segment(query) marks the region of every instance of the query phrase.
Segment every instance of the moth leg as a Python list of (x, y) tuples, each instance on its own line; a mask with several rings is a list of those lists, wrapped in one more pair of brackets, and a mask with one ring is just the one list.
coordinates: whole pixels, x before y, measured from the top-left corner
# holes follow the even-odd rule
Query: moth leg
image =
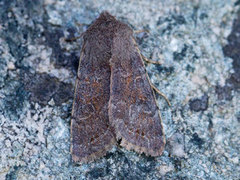
[(160, 92), (158, 88), (157, 88), (150, 82), (151, 87), (160, 95), (165, 99), (169, 106), (171, 106), (171, 104), (167, 97), (162, 93)]
[(143, 30), (136, 30), (135, 29), (134, 34), (138, 34), (144, 32), (149, 33), (149, 31), (147, 30), (141, 29)]
[[(169, 106), (171, 106), (171, 104), (167, 97), (162, 93), (154, 86), (150, 80), (149, 78), (149, 80), (150, 84), (153, 89), (166, 100)], [(150, 60), (143, 55), (141, 54), (143, 60), (148, 63), (156, 64), (161, 65), (161, 63), (159, 62)]]
[(64, 38), (64, 41), (69, 42), (76, 41), (76, 40), (81, 38), (83, 34), (79, 35), (81, 36), (77, 36), (72, 38)]
[[(84, 33), (81, 33), (79, 36), (67, 39), (68, 38), (64, 38), (65, 41), (68, 42), (76, 41), (78, 39), (82, 38), (82, 37)], [(77, 22), (75, 24), (78, 26), (84, 26), (85, 24), (85, 26), (90, 24), (81, 23)]]
[(153, 61), (147, 58), (143, 55), (141, 54), (143, 60), (148, 63), (161, 65), (162, 63), (161, 62)]

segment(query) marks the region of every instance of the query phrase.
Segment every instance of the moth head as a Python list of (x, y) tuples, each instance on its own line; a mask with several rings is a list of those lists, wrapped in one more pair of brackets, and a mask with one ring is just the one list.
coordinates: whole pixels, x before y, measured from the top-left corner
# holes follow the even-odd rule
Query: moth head
[(108, 11), (103, 11), (100, 15), (98, 19), (104, 20), (107, 21), (115, 20), (116, 21), (115, 17), (111, 15)]
[(111, 30), (118, 21), (117, 22), (116, 18), (106, 11), (105, 11), (101, 13), (99, 17), (95, 20), (91, 26), (92, 27), (94, 27), (100, 30), (103, 29), (104, 31), (109, 30)]

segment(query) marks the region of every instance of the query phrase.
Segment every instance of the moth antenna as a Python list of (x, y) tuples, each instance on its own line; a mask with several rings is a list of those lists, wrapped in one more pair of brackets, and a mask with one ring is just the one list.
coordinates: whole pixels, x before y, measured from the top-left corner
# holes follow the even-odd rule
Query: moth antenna
[(165, 99), (169, 106), (171, 106), (171, 104), (167, 97), (166, 98), (166, 94), (165, 96), (162, 92), (160, 92), (158, 88), (157, 88), (150, 82), (151, 87), (160, 95)]

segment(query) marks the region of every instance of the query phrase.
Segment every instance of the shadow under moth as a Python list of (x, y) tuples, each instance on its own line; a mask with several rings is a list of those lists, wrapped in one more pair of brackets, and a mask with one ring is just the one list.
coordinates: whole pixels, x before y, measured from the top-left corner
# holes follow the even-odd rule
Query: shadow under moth
[(107, 12), (103, 12), (90, 26), (83, 35), (83, 42), (75, 88), (75, 92), (72, 112), (71, 129), (71, 151), (72, 157), (75, 162), (90, 162), (102, 156), (119, 141), (121, 146), (129, 150), (133, 150), (139, 153), (144, 153), (149, 156), (157, 156), (161, 155), (165, 144), (165, 138), (158, 108), (156, 103), (155, 96), (144, 65), (143, 58), (134, 39), (133, 30), (127, 25), (117, 20)]

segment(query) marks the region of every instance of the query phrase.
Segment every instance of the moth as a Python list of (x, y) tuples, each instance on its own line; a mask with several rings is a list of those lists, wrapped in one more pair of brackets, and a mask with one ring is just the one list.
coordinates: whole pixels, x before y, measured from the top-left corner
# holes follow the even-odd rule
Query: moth
[(165, 143), (165, 138), (162, 124), (158, 108), (155, 99), (155, 95), (147, 74), (142, 56), (134, 39), (133, 30), (127, 25), (119, 21), (107, 12), (103, 12), (90, 26), (83, 35), (83, 43), (75, 87), (75, 93), (72, 111), (71, 130), (71, 149), (72, 159), (76, 162), (89, 162), (101, 157), (118, 142), (123, 147), (129, 150), (133, 150), (139, 153), (144, 153), (149, 156), (158, 156), (162, 154)]

